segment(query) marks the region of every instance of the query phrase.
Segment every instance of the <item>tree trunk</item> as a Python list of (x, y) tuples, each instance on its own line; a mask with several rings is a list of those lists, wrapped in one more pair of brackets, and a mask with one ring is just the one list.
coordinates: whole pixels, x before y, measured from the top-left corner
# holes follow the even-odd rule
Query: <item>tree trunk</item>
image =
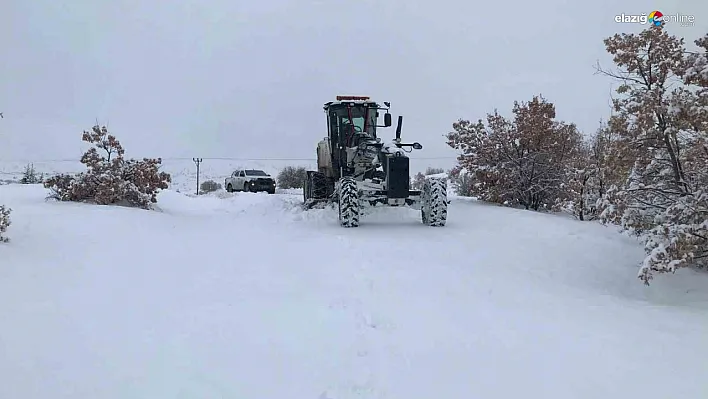
[(581, 187), (580, 194), (579, 208), (580, 206), (579, 215), (579, 219), (580, 221), (584, 221), (584, 212), (585, 202), (584, 198), (585, 186), (585, 181)]
[(657, 113), (657, 118), (659, 121), (659, 126), (663, 140), (670, 158), (675, 181), (678, 187), (684, 194), (688, 194), (688, 188), (686, 184), (682, 166), (678, 155), (679, 153), (678, 142), (675, 138), (674, 141), (667, 132), (666, 122), (663, 115)]

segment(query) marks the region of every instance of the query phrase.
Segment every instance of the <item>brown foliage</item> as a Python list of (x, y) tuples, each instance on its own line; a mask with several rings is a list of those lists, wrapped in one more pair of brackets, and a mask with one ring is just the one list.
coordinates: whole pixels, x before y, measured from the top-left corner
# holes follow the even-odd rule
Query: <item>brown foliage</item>
[(125, 205), (149, 209), (151, 205), (157, 201), (156, 196), (160, 189), (166, 189), (171, 181), (170, 174), (158, 171), (161, 163), (161, 158), (153, 159), (145, 158), (141, 160), (125, 159), (123, 148), (115, 136), (109, 134), (106, 127), (94, 126), (91, 131), (85, 131), (82, 136), (82, 140), (93, 145), (81, 158), (81, 162), (87, 166), (87, 172), (71, 175), (60, 174), (48, 179), (43, 185), (53, 191), (49, 197), (64, 201), (90, 202), (103, 205), (114, 204)]
[(686, 56), (683, 40), (667, 34), (662, 27), (652, 27), (638, 34), (616, 35), (605, 40), (607, 51), (613, 55), (618, 72), (600, 71), (619, 81), (618, 96), (613, 102), (616, 113), (608, 124), (615, 137), (609, 152), (611, 163), (617, 166), (615, 170), (626, 177), (626, 182), (613, 181), (603, 202), (603, 220), (620, 224), (627, 230), (644, 238), (647, 254), (638, 276), (648, 285), (655, 272), (675, 272), (679, 267), (692, 266), (706, 267), (708, 255), (708, 149), (705, 142), (708, 137), (708, 69), (707, 65), (708, 35), (695, 43), (703, 50)]
[(514, 206), (520, 205), (528, 209), (548, 209), (557, 201), (565, 181), (566, 165), (577, 156), (582, 139), (574, 124), (568, 124), (555, 120), (555, 106), (542, 97), (536, 95), (531, 101), (523, 103), (514, 102), (513, 110), (514, 118), (510, 120), (500, 115), (496, 110), (486, 118), (486, 124), (480, 119), (476, 124), (462, 119), (452, 125), (454, 130), (447, 135), (448, 145), (463, 152), (458, 159), (459, 166), (472, 174), (476, 183), (470, 187), (470, 194), (477, 196), (481, 200)]
[[(624, 147), (624, 152), (644, 167), (652, 161), (658, 150), (663, 157), (662, 161), (671, 168), (677, 190), (686, 191), (682, 161), (680, 157), (681, 145), (676, 124), (679, 120), (669, 112), (676, 104), (672, 104), (672, 100), (679, 100), (677, 96), (672, 97), (669, 87), (680, 82), (680, 77), (686, 70), (684, 54), (683, 40), (667, 34), (662, 26), (647, 29), (638, 34), (617, 34), (610, 38), (605, 39), (605, 45), (619, 70), (615, 72), (600, 71), (606, 75), (616, 79), (621, 83), (616, 92), (621, 95), (613, 100), (614, 110), (618, 113), (613, 118), (616, 131)], [(687, 94), (676, 92), (679, 97)]]

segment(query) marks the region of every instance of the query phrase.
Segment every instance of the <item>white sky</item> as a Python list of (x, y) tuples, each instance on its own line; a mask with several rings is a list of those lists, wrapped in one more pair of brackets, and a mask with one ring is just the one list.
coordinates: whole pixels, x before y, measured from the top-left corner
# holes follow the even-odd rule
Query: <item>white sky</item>
[(197, 1), (119, 0), (105, 1), (5, 0), (0, 9), (0, 108), (0, 160), (40, 160), (78, 158), (82, 152), (81, 133), (99, 120), (123, 141), (128, 156), (274, 158), (315, 158), (315, 143), (327, 133), (322, 105), (339, 94), (369, 95), (380, 102), (391, 101), (393, 115), (404, 114), (403, 138), (424, 144), (419, 157), (455, 157), (442, 137), (459, 117), (476, 120), (496, 108), (508, 115), (514, 100), (525, 101), (540, 93), (556, 104), (558, 116), (591, 133), (609, 113), (610, 80), (593, 74), (596, 61), (610, 67), (602, 39), (617, 32), (639, 31), (643, 26), (614, 23), (614, 15), (648, 13), (657, 8), (663, 12), (695, 15), (694, 28), (674, 27), (669, 32), (686, 37), (689, 42), (708, 31), (708, 3), (703, 0), (647, 2), (634, 0), (616, 1), (549, 0), (544, 2), (444, 0), (433, 1), (369, 0), (344, 1), (338, 0)]

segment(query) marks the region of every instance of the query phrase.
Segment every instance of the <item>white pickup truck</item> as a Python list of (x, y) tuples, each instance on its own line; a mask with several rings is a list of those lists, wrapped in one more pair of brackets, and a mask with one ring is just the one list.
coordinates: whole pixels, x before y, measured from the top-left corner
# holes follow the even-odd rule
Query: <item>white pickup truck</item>
[(224, 186), (227, 192), (242, 191), (254, 192), (265, 191), (271, 194), (275, 194), (276, 182), (273, 177), (261, 170), (249, 169), (240, 169), (233, 172), (229, 178), (228, 176), (225, 180)]

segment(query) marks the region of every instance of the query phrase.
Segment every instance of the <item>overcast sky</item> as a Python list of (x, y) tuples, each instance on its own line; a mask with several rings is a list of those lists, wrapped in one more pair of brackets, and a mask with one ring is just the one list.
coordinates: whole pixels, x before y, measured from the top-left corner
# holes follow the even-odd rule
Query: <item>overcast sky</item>
[(708, 2), (703, 0), (647, 2), (634, 0), (550, 0), (545, 2), (444, 0), (431, 1), (371, 0), (326, 0), (200, 1), (116, 0), (106, 1), (4, 0), (0, 12), (0, 113), (0, 159), (44, 160), (80, 157), (82, 147), (79, 135), (98, 121), (118, 136), (131, 156), (273, 158), (314, 158), (316, 142), (327, 133), (322, 105), (339, 94), (369, 95), (379, 101), (391, 101), (394, 115), (404, 114), (404, 139), (423, 143), (424, 149), (416, 155), (423, 157), (455, 156), (442, 137), (458, 118), (477, 119), (496, 108), (508, 115), (514, 100), (524, 101), (539, 93), (556, 103), (559, 118), (577, 123), (583, 131), (595, 131), (601, 118), (608, 117), (611, 83), (607, 78), (593, 75), (596, 60), (610, 66), (601, 40), (617, 32), (638, 31), (645, 26), (614, 23), (615, 14), (640, 14), (658, 10), (696, 16), (695, 28), (673, 27), (670, 32), (693, 40), (708, 30)]

